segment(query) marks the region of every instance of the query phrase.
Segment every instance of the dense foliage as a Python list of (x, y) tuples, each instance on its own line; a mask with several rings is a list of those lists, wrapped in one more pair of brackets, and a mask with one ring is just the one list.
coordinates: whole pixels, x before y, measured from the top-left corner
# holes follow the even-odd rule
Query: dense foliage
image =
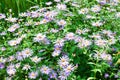
[(119, 0), (115, 0), (111, 1), (107, 0), (96, 0), (98, 1), (93, 0), (91, 1), (87, 0), (82, 4), (76, 1), (72, 0), (55, 0), (50, 2), (46, 2), (44, 8), (37, 5), (32, 7), (25, 12), (20, 13), (18, 17), (14, 17), (15, 13), (13, 13), (11, 9), (5, 14), (1, 13), (0, 16), (0, 80), (32, 80), (30, 79), (39, 80), (120, 80), (120, 66), (119, 68), (120, 62), (120, 7)]

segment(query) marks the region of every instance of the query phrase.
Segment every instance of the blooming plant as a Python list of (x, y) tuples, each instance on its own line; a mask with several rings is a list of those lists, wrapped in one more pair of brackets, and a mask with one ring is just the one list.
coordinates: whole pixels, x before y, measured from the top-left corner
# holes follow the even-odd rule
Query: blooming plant
[(119, 67), (120, 63), (120, 6), (120, 0), (111, 0), (113, 1), (105, 0), (91, 0), (93, 1), (87, 0), (82, 2), (82, 5), (80, 0), (55, 0), (53, 1), (46, 2), (44, 7), (34, 6), (29, 9), (25, 12), (20, 13), (18, 17), (14, 17), (14, 16), (11, 10), (6, 14), (0, 13), (0, 80), (33, 80), (31, 79), (38, 80), (115, 80), (120, 79), (120, 71)]

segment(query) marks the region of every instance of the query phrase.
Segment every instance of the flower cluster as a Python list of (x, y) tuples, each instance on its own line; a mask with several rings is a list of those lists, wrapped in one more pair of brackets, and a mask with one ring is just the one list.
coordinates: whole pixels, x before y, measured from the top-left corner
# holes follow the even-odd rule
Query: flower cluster
[(89, 1), (91, 0), (86, 1), (72, 0), (54, 0), (45, 3), (43, 7), (35, 6), (31, 7), (25, 12), (19, 13), (18, 17), (14, 17), (11, 9), (6, 15), (0, 12), (0, 70), (0, 80), (8, 79), (15, 80), (13, 79), (22, 80), (26, 80), (30, 79), (39, 80), (92, 80), (90, 79), (99, 80), (115, 80), (120, 79), (120, 72), (119, 68), (120, 62), (120, 51), (119, 53), (120, 47), (120, 34), (119, 29), (120, 31), (119, 25), (120, 19), (119, 0), (111, 0), (113, 1), (105, 0), (97, 0)]

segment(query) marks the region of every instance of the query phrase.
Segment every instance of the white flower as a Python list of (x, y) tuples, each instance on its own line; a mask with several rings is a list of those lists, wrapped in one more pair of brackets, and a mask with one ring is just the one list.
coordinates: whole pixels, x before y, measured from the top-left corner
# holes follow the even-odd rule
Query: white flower
[(13, 55), (11, 56), (9, 56), (7, 60), (9, 62), (14, 61), (15, 60), (15, 56)]
[(7, 67), (7, 71), (8, 75), (12, 76), (13, 75), (16, 73), (16, 70), (14, 65), (12, 64), (11, 64)]
[(69, 60), (68, 56), (62, 56), (58, 61), (59, 66), (62, 68), (63, 68), (69, 64)]
[(111, 45), (116, 43), (116, 39), (114, 38), (112, 38), (108, 40), (108, 44)]
[(91, 9), (91, 11), (95, 12), (99, 12), (101, 9), (102, 8), (98, 5), (94, 5)]
[(55, 42), (55, 46), (60, 46), (61, 48), (64, 44), (64, 41), (66, 40), (63, 39), (57, 39)]
[(6, 20), (10, 22), (15, 22), (19, 19), (15, 18), (12, 18), (11, 16), (6, 19)]
[(100, 58), (104, 60), (111, 61), (112, 60), (112, 56), (110, 54), (102, 53), (101, 55), (100, 53)]
[(27, 17), (27, 13), (23, 12), (25, 13), (20, 13), (19, 16), (23, 17)]
[(54, 51), (52, 54), (53, 57), (59, 56), (61, 52), (62, 51)]
[(99, 40), (95, 40), (95, 44), (98, 46), (102, 47), (106, 46), (107, 42), (106, 40), (98, 39)]
[(29, 26), (33, 24), (33, 20), (27, 20), (29, 21), (25, 22), (25, 26)]
[(64, 70), (65, 72), (69, 73), (74, 70), (74, 66), (72, 64), (68, 64), (70, 65), (67, 65), (66, 69), (65, 67)]
[(76, 43), (81, 42), (82, 38), (83, 37), (77, 36), (75, 36), (74, 40)]
[(91, 45), (92, 44), (91, 41), (84, 39), (82, 39), (81, 42), (78, 43), (78, 47), (81, 48), (83, 48)]
[(0, 33), (0, 36), (6, 35), (6, 32), (4, 31)]
[(95, 17), (90, 15), (86, 15), (86, 18), (89, 19), (94, 19)]
[(8, 60), (6, 58), (0, 57), (0, 63), (4, 63)]
[(28, 77), (31, 79), (37, 79), (35, 78), (39, 75), (38, 74), (37, 72), (30, 72)]
[(62, 0), (53, 0), (56, 2), (60, 2)]
[(115, 16), (118, 18), (120, 18), (120, 12), (117, 12)]
[(35, 56), (31, 58), (30, 59), (34, 62), (36, 63), (40, 62), (42, 58), (37, 58), (39, 57)]
[(5, 15), (0, 13), (0, 19), (2, 19), (6, 17)]
[(64, 0), (65, 3), (70, 2), (70, 0)]
[(95, 22), (92, 22), (92, 26), (94, 26), (98, 27), (103, 25), (103, 23), (99, 21)]
[(27, 48), (23, 50), (22, 53), (23, 57), (26, 58), (32, 56), (33, 52), (31, 49)]
[(1, 51), (5, 51), (7, 49), (5, 47), (1, 47), (0, 49)]
[(60, 71), (59, 76), (58, 76), (60, 80), (66, 80), (68, 76), (68, 74), (63, 71)]
[(23, 68), (22, 69), (22, 70), (26, 70), (30, 69), (30, 65), (29, 64), (25, 64)]
[(50, 21), (46, 19), (44, 19), (40, 21), (40, 24), (44, 24)]
[(11, 40), (7, 43), (11, 46), (14, 46), (18, 44), (17, 40)]
[(75, 3), (70, 4), (75, 7), (80, 7), (79, 4)]
[(21, 64), (19, 63), (18, 63), (14, 66), (18, 69), (19, 68)]
[(49, 31), (53, 33), (57, 33), (59, 30), (53, 28)]
[(70, 32), (71, 33), (66, 34), (65, 38), (68, 40), (73, 40), (75, 37), (74, 33)]
[(22, 38), (17, 38), (16, 40), (12, 40), (8, 41), (8, 43), (10, 46), (14, 46), (18, 44), (22, 41)]
[(57, 25), (64, 26), (66, 25), (66, 21), (65, 20), (61, 20), (57, 22), (59, 24)]
[(66, 8), (67, 8), (65, 4), (57, 4), (57, 6), (56, 7), (60, 10), (66, 10)]
[(41, 72), (41, 73), (45, 74), (49, 74), (51, 71), (52, 70), (48, 67), (44, 65), (43, 65), (40, 70)]
[(86, 8), (82, 8), (84, 9), (79, 10), (78, 13), (81, 14), (87, 14), (89, 10)]
[(20, 28), (19, 24), (15, 24), (10, 27), (8, 29), (9, 32), (13, 32), (17, 29)]
[[(55, 19), (53, 18), (59, 13), (57, 12), (53, 10), (54, 11), (49, 11), (45, 12), (43, 16), (46, 18), (47, 18), (51, 20)], [(42, 23), (47, 23), (45, 21)]]
[(91, 38), (100, 39), (101, 38), (100, 34), (94, 34), (90, 36)]
[(34, 41), (37, 42), (39, 42), (45, 40), (46, 36), (40, 33), (39, 32), (36, 36), (35, 38), (34, 36)]
[(51, 5), (53, 3), (50, 1), (45, 3), (47, 5)]

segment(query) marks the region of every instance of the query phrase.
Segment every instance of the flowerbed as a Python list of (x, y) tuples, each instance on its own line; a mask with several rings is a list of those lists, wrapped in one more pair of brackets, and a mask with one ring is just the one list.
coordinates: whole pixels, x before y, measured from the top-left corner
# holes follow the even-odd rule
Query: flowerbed
[(38, 80), (116, 80), (120, 78), (120, 72), (119, 68), (120, 60), (120, 37), (119, 39), (120, 31), (120, 9), (118, 0), (114, 0), (110, 2), (105, 0), (101, 0), (89, 2), (81, 5), (77, 2), (70, 0), (66, 0), (62, 1), (58, 0), (54, 0), (54, 2), (47, 2), (45, 7), (34, 6), (25, 12), (19, 14), (17, 18), (13, 16), (12, 10), (5, 14), (0, 13), (0, 50), (1, 48), (0, 55), (0, 80), (29, 80), (33, 79)]

